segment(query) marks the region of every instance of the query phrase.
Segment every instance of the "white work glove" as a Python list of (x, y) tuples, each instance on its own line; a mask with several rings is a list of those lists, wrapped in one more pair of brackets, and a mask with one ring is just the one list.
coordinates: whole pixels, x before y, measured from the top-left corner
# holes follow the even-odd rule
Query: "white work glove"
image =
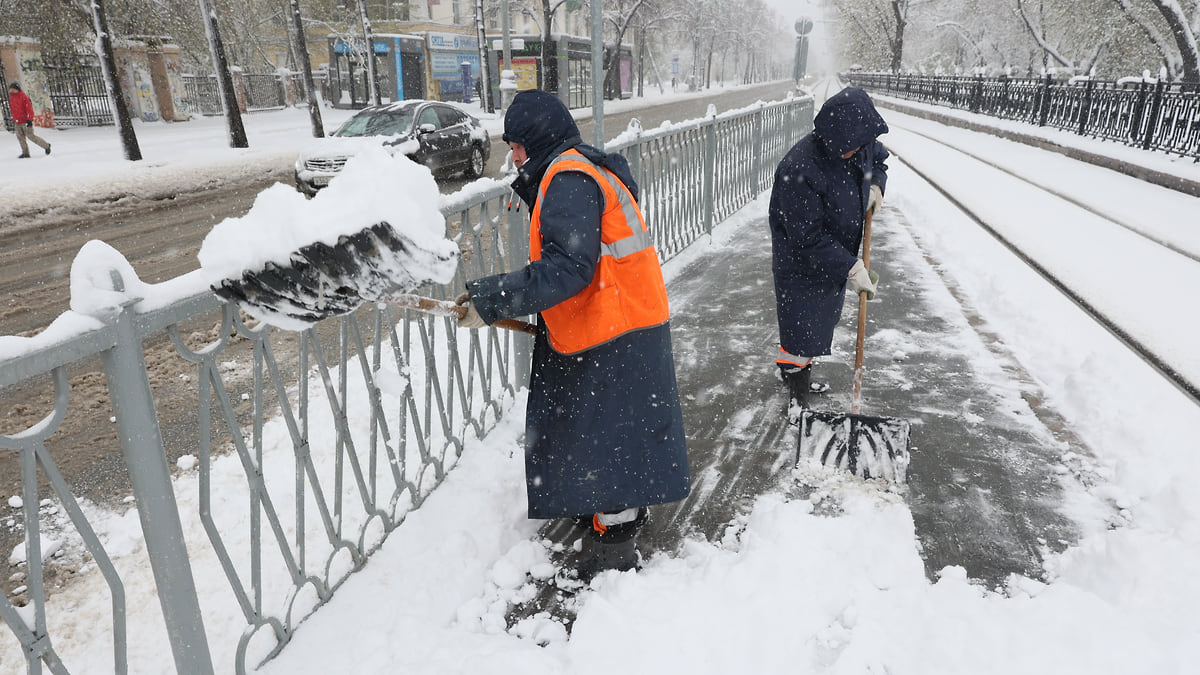
[(861, 259), (858, 258), (848, 274), (847, 288), (856, 294), (866, 290), (868, 300), (873, 299), (877, 289), (878, 275), (876, 272), (867, 270)]
[(867, 208), (868, 211), (877, 211), (882, 202), (883, 196), (882, 190), (877, 184), (872, 184), (870, 187)]
[(456, 305), (466, 307), (467, 311), (457, 322), (457, 327), (474, 329), (483, 328), (487, 325), (478, 312), (474, 304), (470, 301), (470, 297), (468, 293), (461, 293), (455, 300)]

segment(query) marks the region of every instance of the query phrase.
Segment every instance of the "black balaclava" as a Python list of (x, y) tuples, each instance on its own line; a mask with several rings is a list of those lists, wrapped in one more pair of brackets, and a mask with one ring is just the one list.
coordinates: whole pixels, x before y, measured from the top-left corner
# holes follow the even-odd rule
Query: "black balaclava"
[(525, 149), (528, 160), (520, 169), (518, 178), (513, 182), (513, 190), (532, 208), (535, 200), (538, 186), (551, 160), (565, 150), (583, 144), (578, 128), (568, 109), (556, 96), (541, 90), (528, 90), (517, 93), (505, 115), (503, 141), (521, 144)]

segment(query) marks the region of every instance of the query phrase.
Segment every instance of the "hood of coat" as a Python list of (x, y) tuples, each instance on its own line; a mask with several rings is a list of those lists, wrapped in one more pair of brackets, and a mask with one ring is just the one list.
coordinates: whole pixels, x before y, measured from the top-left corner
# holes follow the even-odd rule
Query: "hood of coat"
[(628, 187), (636, 200), (639, 193), (625, 158), (619, 155), (610, 155), (582, 142), (578, 127), (565, 104), (554, 95), (541, 90), (528, 90), (517, 93), (505, 115), (503, 141), (521, 144), (525, 148), (527, 160), (519, 170), (519, 175), (512, 185), (513, 189), (532, 210), (540, 183), (551, 161), (566, 150), (574, 148), (595, 164), (610, 169)]
[(522, 187), (531, 188), (535, 190), (550, 161), (564, 150), (582, 142), (578, 128), (567, 107), (556, 96), (541, 90), (528, 90), (517, 93), (505, 115), (503, 141), (524, 145), (527, 160), (519, 170), (520, 174), (514, 186), (524, 198)]
[(888, 126), (875, 108), (868, 94), (861, 88), (847, 87), (825, 101), (814, 120), (814, 134), (821, 142), (826, 151), (832, 155), (839, 156), (873, 142), (880, 136), (888, 132)]

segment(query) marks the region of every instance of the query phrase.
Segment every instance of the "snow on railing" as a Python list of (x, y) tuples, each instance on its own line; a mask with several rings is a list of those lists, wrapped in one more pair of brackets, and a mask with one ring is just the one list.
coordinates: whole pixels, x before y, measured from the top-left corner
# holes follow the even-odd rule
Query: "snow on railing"
[(1142, 148), (1175, 154), (1200, 161), (1200, 82), (1170, 82), (1150, 77), (1148, 71), (1140, 78), (1125, 78), (1112, 82), (1081, 75), (1057, 80), (1051, 73), (1039, 78), (943, 76), (851, 72), (842, 76), (850, 84), (901, 98), (957, 108), (977, 113), (1072, 131), (1080, 135), (1115, 141)]

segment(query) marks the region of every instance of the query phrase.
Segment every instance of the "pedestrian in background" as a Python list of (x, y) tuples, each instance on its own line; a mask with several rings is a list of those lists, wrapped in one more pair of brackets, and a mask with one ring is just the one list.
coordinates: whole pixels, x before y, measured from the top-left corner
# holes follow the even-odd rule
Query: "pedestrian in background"
[(867, 271), (858, 253), (862, 240), (865, 214), (880, 205), (887, 180), (885, 160), (889, 155), (877, 138), (889, 130), (865, 90), (847, 87), (828, 99), (815, 117), (813, 131), (793, 146), (778, 165), (769, 205), (769, 224), (772, 236), (772, 267), (775, 285), (780, 342), (776, 362), (792, 400), (804, 407), (811, 389), (813, 358), (830, 353), (833, 333), (840, 318), (845, 290), (866, 291), (871, 299), (876, 291), (877, 274)]
[(637, 201), (638, 190), (625, 159), (584, 144), (569, 110), (558, 98), (539, 89), (517, 93), (505, 116), (503, 139), (509, 144), (519, 174), (511, 186), (530, 209), (530, 263), (517, 271), (473, 280), (458, 301), (469, 309), (459, 326), (477, 328), (501, 319), (538, 314), (526, 415), (525, 460), (529, 518), (573, 518), (588, 529), (588, 547), (576, 572), (585, 583), (600, 571), (634, 569), (638, 561), (634, 538), (647, 519), (647, 506), (682, 500), (690, 490), (684, 430), (672, 352), (666, 287), (655, 248)]
[(9, 104), (14, 123), (14, 130), (21, 148), (21, 153), (18, 158), (30, 158), (27, 140), (31, 141), (42, 148), (47, 156), (51, 151), (51, 144), (35, 134), (33, 130), (33, 124), (34, 112), (31, 100), (25, 92), (23, 92), (18, 82), (14, 81), (9, 84)]

